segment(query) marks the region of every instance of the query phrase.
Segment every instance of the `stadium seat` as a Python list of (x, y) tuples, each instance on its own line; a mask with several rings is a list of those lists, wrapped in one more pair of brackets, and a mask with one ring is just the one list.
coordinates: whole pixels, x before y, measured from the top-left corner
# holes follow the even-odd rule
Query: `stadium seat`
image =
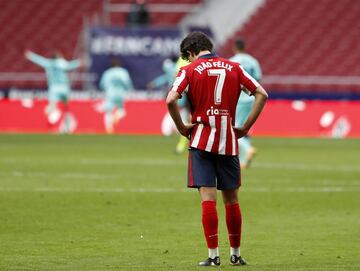
[[(102, 14), (103, 8), (103, 1), (95, 0), (56, 0), (46, 1), (40, 0), (18, 1), (0, 0), (0, 23), (2, 27), (0, 38), (0, 50), (7, 53), (0, 58), (0, 72), (43, 72), (40, 68), (26, 60), (24, 57), (24, 51), (28, 49), (48, 57), (51, 55), (52, 51), (56, 49), (61, 51), (67, 59), (73, 58), (77, 42), (83, 28), (83, 19)], [(166, 25), (176, 25), (186, 13), (174, 13), (165, 14), (151, 14), (151, 21), (154, 26)], [(25, 87), (29, 88), (46, 87), (46, 82), (36, 82), (28, 81), (27, 83), (14, 81), (0, 81), (0, 87), (6, 88), (13, 87)], [(126, 13), (112, 13), (110, 17), (110, 23), (114, 25), (121, 26), (125, 26)], [(148, 4), (174, 4), (174, 1), (168, 0), (149, 0)], [(188, 4), (195, 4), (201, 2), (201, 0), (180, 0), (175, 3)], [(111, 0), (111, 3), (131, 4), (134, 0)]]
[[(276, 0), (267, 0), (265, 3), (249, 21), (239, 29), (234, 34), (221, 48), (222, 55), (229, 56), (233, 54), (232, 49), (234, 40), (237, 36), (246, 37), (249, 52), (258, 58), (262, 65), (264, 75), (301, 75), (306, 76), (310, 75), (327, 76), (360, 76), (360, 68), (359, 64), (360, 58), (360, 37), (359, 33), (360, 23), (358, 17), (360, 13), (360, 2), (351, 0), (320, 0), (316, 1), (310, 0), (284, 0), (280, 3)], [(350, 85), (331, 84), (322, 86), (325, 91), (330, 88), (348, 90)], [(315, 87), (315, 85), (308, 85), (296, 84), (296, 88), (302, 90)], [(267, 84), (268, 88), (279, 87), (279, 84)], [(360, 84), (351, 88), (360, 91)], [(282, 88), (289, 87), (284, 84)]]

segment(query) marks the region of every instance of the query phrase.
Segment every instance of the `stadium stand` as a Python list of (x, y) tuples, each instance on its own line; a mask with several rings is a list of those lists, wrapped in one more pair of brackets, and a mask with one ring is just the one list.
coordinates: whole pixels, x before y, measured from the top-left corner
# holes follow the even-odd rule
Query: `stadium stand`
[[(249, 19), (266, 0), (228, 0), (224, 1), (208, 0), (198, 12), (189, 13), (180, 24), (185, 28), (195, 25), (205, 27), (210, 27), (213, 33), (217, 45), (225, 44), (223, 43), (232, 36), (237, 29), (249, 20)], [(221, 17), (219, 12), (219, 11), (221, 11)]]
[(238, 36), (245, 37), (248, 44), (249, 52), (256, 56), (261, 62), (265, 76), (263, 82), (269, 89), (285, 91), (305, 91), (360, 94), (360, 68), (359, 64), (360, 58), (360, 37), (359, 33), (360, 23), (358, 16), (360, 12), (360, 2), (349, 0), (320, 0), (316, 1), (308, 0), (283, 0), (280, 5), (278, 0), (267, 0), (250, 19), (236, 31), (220, 50), (223, 55), (228, 56), (232, 55), (233, 40)]
[[(177, 25), (187, 13), (192, 11), (192, 9), (196, 8), (198, 4), (202, 2), (202, 0), (179, 0), (175, 2), (170, 0), (147, 0), (147, 6), (150, 13), (150, 21), (152, 26), (160, 26)], [(125, 25), (127, 13), (133, 0), (109, 0), (105, 2), (104, 8), (109, 11), (108, 23), (112, 25)]]
[[(241, 36), (246, 38), (249, 52), (260, 60), (264, 74), (263, 83), (273, 94), (279, 92), (291, 95), (298, 93), (312, 94), (317, 93), (347, 94), (360, 96), (360, 57), (359, 36), (360, 22), (357, 17), (360, 12), (360, 2), (351, 0), (315, 0), (284, 0), (280, 2), (276, 0), (232, 0), (222, 1), (180, 0), (175, 2), (170, 0), (147, 0), (152, 26), (177, 25), (182, 22), (185, 15), (194, 14), (186, 23), (196, 25), (201, 19), (213, 28), (218, 44), (222, 44), (218, 50), (225, 57), (232, 55), (232, 45), (235, 38)], [(16, 1), (0, 0), (0, 22), (3, 27), (0, 36), (0, 50), (4, 53), (0, 61), (0, 88), (7, 89), (12, 87), (23, 88), (46, 88), (43, 71), (25, 59), (22, 54), (26, 48), (49, 57), (52, 50), (56, 48), (62, 51), (67, 59), (73, 58), (83, 29), (84, 17), (97, 19), (97, 23), (124, 26), (127, 13), (132, 0), (56, 0), (46, 1), (40, 0)], [(220, 5), (223, 16), (218, 16)], [(106, 11), (106, 6), (111, 7), (111, 12)], [(197, 8), (203, 2), (203, 8)], [(224, 33), (221, 37), (218, 30)], [(201, 11), (193, 14), (193, 10)]]
[[(19, 1), (0, 0), (0, 22), (2, 26), (2, 32), (0, 36), (0, 50), (7, 53), (2, 55), (0, 62), (0, 88), (7, 89), (12, 87), (21, 88), (46, 88), (45, 78), (42, 70), (25, 59), (23, 54), (25, 49), (30, 49), (37, 53), (49, 57), (54, 49), (60, 50), (68, 60), (73, 58), (84, 24), (84, 18), (97, 18), (97, 23), (107, 23), (113, 25), (124, 26), (125, 22), (124, 19), (133, 0), (113, 0), (109, 1), (89, 0), (53, 0), (49, 1), (37, 0)], [(176, 25), (191, 7), (201, 2), (200, 0), (182, 0), (175, 3), (177, 5), (181, 4), (179, 9), (168, 7), (175, 2), (168, 0), (149, 0), (148, 2), (151, 18), (151, 25), (161, 26), (162, 25)], [(122, 4), (123, 12), (112, 12), (110, 15), (110, 21), (104, 22), (103, 16), (105, 3), (110, 4)], [(168, 12), (163, 12), (166, 7)]]
[[(16, 76), (16, 73), (22, 72), (26, 72), (27, 74), (25, 79), (31, 77), (33, 72), (43, 72), (40, 68), (26, 60), (24, 57), (24, 50), (29, 49), (45, 56), (50, 56), (52, 50), (57, 49), (61, 51), (67, 59), (72, 58), (80, 32), (83, 26), (83, 16), (91, 16), (101, 10), (101, 2), (94, 0), (81, 0), (67, 1), (59, 0), (45, 1), (39, 0), (21, 1), (17, 1), (0, 0), (0, 22), (2, 26), (2, 33), (0, 36), (0, 48), (1, 52), (7, 52), (2, 57), (0, 63), (0, 72), (7, 73), (3, 76), (8, 78)], [(36, 88), (46, 86), (44, 80), (37, 81), (31, 80), (24, 80), (24, 76), (23, 79), (10, 81), (2, 80), (0, 82), (2, 88), (18, 87)]]

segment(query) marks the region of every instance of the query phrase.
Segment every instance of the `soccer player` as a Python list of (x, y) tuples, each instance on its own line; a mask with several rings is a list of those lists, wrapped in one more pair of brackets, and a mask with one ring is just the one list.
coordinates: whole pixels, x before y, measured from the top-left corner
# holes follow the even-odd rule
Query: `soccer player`
[(81, 65), (81, 60), (76, 60), (68, 61), (64, 59), (62, 55), (59, 51), (55, 51), (52, 58), (46, 58), (28, 50), (24, 52), (27, 59), (45, 69), (47, 77), (48, 89), (48, 105), (46, 108), (45, 113), (47, 117), (50, 124), (54, 124), (60, 119), (60, 114), (57, 108), (57, 103), (60, 102), (64, 105), (65, 116), (64, 121), (64, 128), (63, 133), (70, 133), (70, 117), (68, 109), (68, 104), (70, 92), (70, 81), (68, 76), (68, 72), (75, 69), (79, 68)]
[[(176, 75), (180, 68), (190, 63), (180, 57), (175, 59), (173, 58), (165, 59), (163, 64), (163, 68), (164, 74), (163, 74), (151, 81), (148, 85), (148, 87), (152, 88), (156, 87), (157, 88), (161, 87), (165, 85), (167, 86), (167, 90), (171, 87), (175, 79)], [(169, 113), (166, 113), (164, 117), (162, 122), (161, 129), (164, 135), (169, 135), (173, 133), (176, 129), (174, 124)], [(188, 121), (189, 117), (188, 102), (186, 96), (187, 95), (183, 95), (181, 99), (178, 100), (178, 105), (180, 109), (180, 113), (184, 121)], [(188, 145), (188, 138), (184, 137), (185, 136), (180, 135), (179, 140), (175, 148), (175, 153), (179, 154), (183, 153), (186, 149)]]
[[(261, 67), (257, 59), (252, 56), (245, 51), (245, 41), (239, 37), (235, 42), (234, 47), (235, 54), (230, 60), (241, 64), (245, 71), (255, 79), (260, 82), (262, 75)], [(245, 93), (242, 93), (239, 98), (237, 107), (236, 111), (235, 126), (242, 126), (245, 122), (253, 106), (255, 100), (253, 96), (250, 96)], [(240, 163), (241, 167), (245, 168), (249, 167), (252, 160), (257, 150), (252, 146), (250, 136), (246, 135), (238, 140), (239, 147)]]
[[(220, 265), (220, 261), (218, 245), (218, 218), (216, 206), (217, 190), (221, 190), (226, 213), (226, 221), (230, 245), (230, 264), (235, 265), (242, 265), (246, 264), (240, 253), (240, 245), (242, 221), (240, 207), (238, 201), (238, 190), (241, 184), (241, 180), (238, 150), (237, 138), (245, 136), (260, 114), (265, 104), (267, 97), (266, 91), (237, 63), (221, 58), (212, 52), (213, 45), (209, 38), (202, 32), (192, 32), (184, 38), (180, 46), (181, 57), (192, 62), (180, 70), (166, 100), (169, 113), (173, 119), (178, 130), (181, 134), (190, 138), (190, 145), (188, 165), (188, 187), (198, 188), (202, 203), (202, 223), (208, 250), (208, 259), (199, 263), (200, 266), (209, 266)], [(243, 126), (234, 128), (234, 123), (237, 101), (242, 90), (248, 92), (255, 97), (255, 103), (248, 117)], [(186, 124), (182, 121), (176, 101), (181, 97), (184, 92), (187, 96), (191, 106), (192, 124)]]
[(111, 67), (105, 71), (102, 75), (99, 84), (101, 89), (105, 90), (105, 106), (104, 123), (107, 134), (113, 134), (115, 125), (119, 122), (120, 119), (124, 117), (126, 113), (123, 105), (125, 96), (128, 91), (133, 89), (133, 83), (130, 76), (128, 72), (124, 67), (120, 67), (120, 61), (114, 58), (112, 61)]
[(177, 71), (177, 57), (172, 57), (164, 59), (162, 67), (163, 73), (148, 83), (147, 87), (153, 89), (164, 89), (168, 90), (168, 89), (172, 84), (175, 78)]
[[(180, 109), (180, 112), (183, 120), (187, 122), (190, 118), (189, 105), (188, 100), (185, 93), (184, 93), (180, 99), (177, 102)], [(186, 149), (188, 145), (188, 138), (183, 136), (184, 135), (180, 135), (179, 140), (176, 146), (175, 151), (178, 155), (179, 154), (183, 153)], [(189, 62), (179, 57), (176, 63), (176, 70), (177, 72), (183, 67), (189, 64)]]

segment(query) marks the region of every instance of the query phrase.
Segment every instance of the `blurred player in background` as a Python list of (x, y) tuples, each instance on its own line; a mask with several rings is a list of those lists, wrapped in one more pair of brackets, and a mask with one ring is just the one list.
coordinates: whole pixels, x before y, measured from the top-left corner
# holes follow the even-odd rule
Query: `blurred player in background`
[[(241, 64), (245, 71), (256, 80), (260, 82), (262, 75), (261, 67), (257, 59), (256, 59), (245, 51), (245, 41), (239, 37), (235, 42), (234, 47), (235, 54), (230, 60)], [(235, 126), (242, 126), (245, 122), (249, 115), (256, 99), (252, 96), (250, 96), (243, 92), (239, 98), (237, 107), (236, 111)], [(252, 160), (257, 150), (252, 146), (250, 136), (246, 135), (238, 140), (239, 147), (240, 163), (241, 167), (245, 168), (249, 167)]]
[[(181, 67), (185, 66), (190, 63), (180, 57), (173, 57), (164, 60), (163, 67), (163, 74), (157, 77), (148, 84), (148, 88), (161, 88), (165, 86), (167, 91), (171, 87), (173, 83), (177, 73)], [(169, 113), (166, 113), (162, 121), (162, 125), (161, 130), (164, 135), (171, 135), (176, 129)], [(185, 93), (178, 101), (178, 107), (179, 105), (181, 115), (184, 121), (189, 121), (189, 108), (187, 99)], [(181, 135), (175, 149), (175, 153), (179, 154), (183, 153), (186, 149), (188, 145), (188, 139)]]
[(61, 115), (57, 107), (57, 102), (62, 102), (65, 114), (63, 124), (60, 130), (61, 133), (68, 133), (72, 132), (71, 126), (72, 119), (70, 116), (68, 105), (71, 88), (70, 87), (70, 82), (68, 72), (78, 68), (81, 66), (81, 60), (66, 61), (59, 51), (54, 51), (52, 58), (46, 58), (27, 50), (25, 53), (25, 57), (32, 62), (38, 65), (44, 69), (47, 75), (48, 91), (48, 105), (45, 110), (49, 124), (55, 124), (60, 119)]
[[(180, 99), (179, 98), (177, 102), (180, 109), (181, 116), (184, 122), (191, 122), (191, 120), (189, 104), (186, 94), (184, 93)], [(175, 152), (178, 154), (182, 153), (187, 149), (188, 145), (188, 138), (180, 134), (179, 140), (176, 146)], [(189, 62), (179, 57), (176, 64), (176, 70), (177, 72), (183, 67), (189, 64)]]
[(104, 71), (100, 80), (99, 84), (101, 89), (105, 91), (104, 125), (107, 133), (112, 134), (114, 131), (115, 126), (119, 121), (120, 119), (124, 117), (126, 113), (124, 107), (124, 99), (128, 91), (133, 89), (133, 83), (129, 74), (127, 70), (120, 66), (120, 62), (117, 58), (113, 58), (110, 68)]
[[(184, 67), (180, 70), (167, 98), (167, 104), (169, 112), (178, 130), (183, 136), (190, 137), (190, 142), (188, 176), (188, 187), (198, 188), (202, 202), (202, 222), (208, 249), (208, 259), (199, 263), (200, 266), (209, 266), (220, 265), (218, 242), (218, 218), (216, 206), (217, 194), (217, 189), (222, 191), (223, 200), (226, 212), (226, 221), (230, 244), (230, 264), (235, 265), (242, 265), (247, 264), (240, 255), (240, 246), (242, 221), (238, 197), (238, 189), (241, 184), (240, 166), (239, 162), (237, 138), (245, 136), (263, 109), (267, 96), (266, 91), (260, 86), (258, 82), (245, 72), (240, 65), (219, 57), (212, 53), (213, 45), (209, 38), (201, 32), (191, 32), (182, 42), (180, 46), (181, 56), (193, 63)], [(242, 127), (233, 128), (238, 98), (242, 90), (250, 92), (256, 99), (249, 116)], [(177, 101), (185, 92), (191, 105), (192, 124), (184, 124), (177, 105)]]
[(150, 15), (149, 11), (147, 7), (147, 1), (143, 0), (134, 0), (130, 6), (130, 10), (128, 14), (126, 19), (127, 21), (127, 25), (131, 27), (140, 27), (147, 26), (150, 22)]
[(169, 89), (173, 82), (176, 75), (177, 69), (177, 62), (178, 56), (173, 56), (175, 57), (166, 58), (163, 62), (162, 68), (163, 72), (164, 73), (160, 75), (151, 81), (147, 84), (147, 87), (151, 89), (160, 89), (166, 91)]

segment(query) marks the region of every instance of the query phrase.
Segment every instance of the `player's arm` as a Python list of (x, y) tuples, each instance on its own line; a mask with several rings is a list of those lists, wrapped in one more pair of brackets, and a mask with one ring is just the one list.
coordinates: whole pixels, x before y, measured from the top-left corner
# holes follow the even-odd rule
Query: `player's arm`
[(265, 105), (268, 95), (267, 93), (262, 86), (259, 85), (253, 93), (254, 97), (255, 97), (255, 101), (251, 111), (247, 119), (243, 125), (242, 127), (234, 127), (234, 130), (238, 138), (240, 138), (246, 135), (252, 126), (255, 122), (262, 111)]
[(179, 93), (177, 91), (171, 90), (168, 95), (166, 101), (169, 113), (173, 120), (180, 134), (186, 137), (190, 135), (191, 130), (194, 126), (196, 124), (184, 124), (182, 120), (177, 102), (180, 97), (181, 97)]
[(161, 74), (163, 75), (160, 75), (148, 83), (148, 87), (153, 88), (160, 88), (165, 85), (166, 85), (167, 81), (167, 76), (165, 74)]
[(188, 86), (189, 83), (186, 75), (186, 71), (181, 69), (178, 73), (178, 74), (168, 95), (166, 101), (169, 113), (173, 120), (177, 128), (181, 135), (187, 137), (191, 134), (191, 129), (196, 125), (194, 124), (184, 124), (182, 120), (177, 102), (179, 98), (181, 98), (182, 93), (183, 93)]
[(67, 61), (66, 69), (67, 71), (71, 71), (76, 69), (82, 66), (82, 64), (81, 60), (75, 59), (77, 60), (72, 60), (68, 62)]
[(44, 68), (48, 66), (50, 60), (37, 54), (32, 52), (28, 50), (26, 50), (24, 54), (27, 59), (36, 64)]
[(245, 136), (255, 122), (262, 111), (265, 105), (268, 95), (264, 88), (253, 78), (240, 66), (241, 73), (241, 82), (245, 88), (244, 92), (245, 91), (249, 91), (251, 95), (255, 96), (255, 101), (251, 111), (247, 119), (242, 127), (234, 127), (234, 130), (238, 138)]

